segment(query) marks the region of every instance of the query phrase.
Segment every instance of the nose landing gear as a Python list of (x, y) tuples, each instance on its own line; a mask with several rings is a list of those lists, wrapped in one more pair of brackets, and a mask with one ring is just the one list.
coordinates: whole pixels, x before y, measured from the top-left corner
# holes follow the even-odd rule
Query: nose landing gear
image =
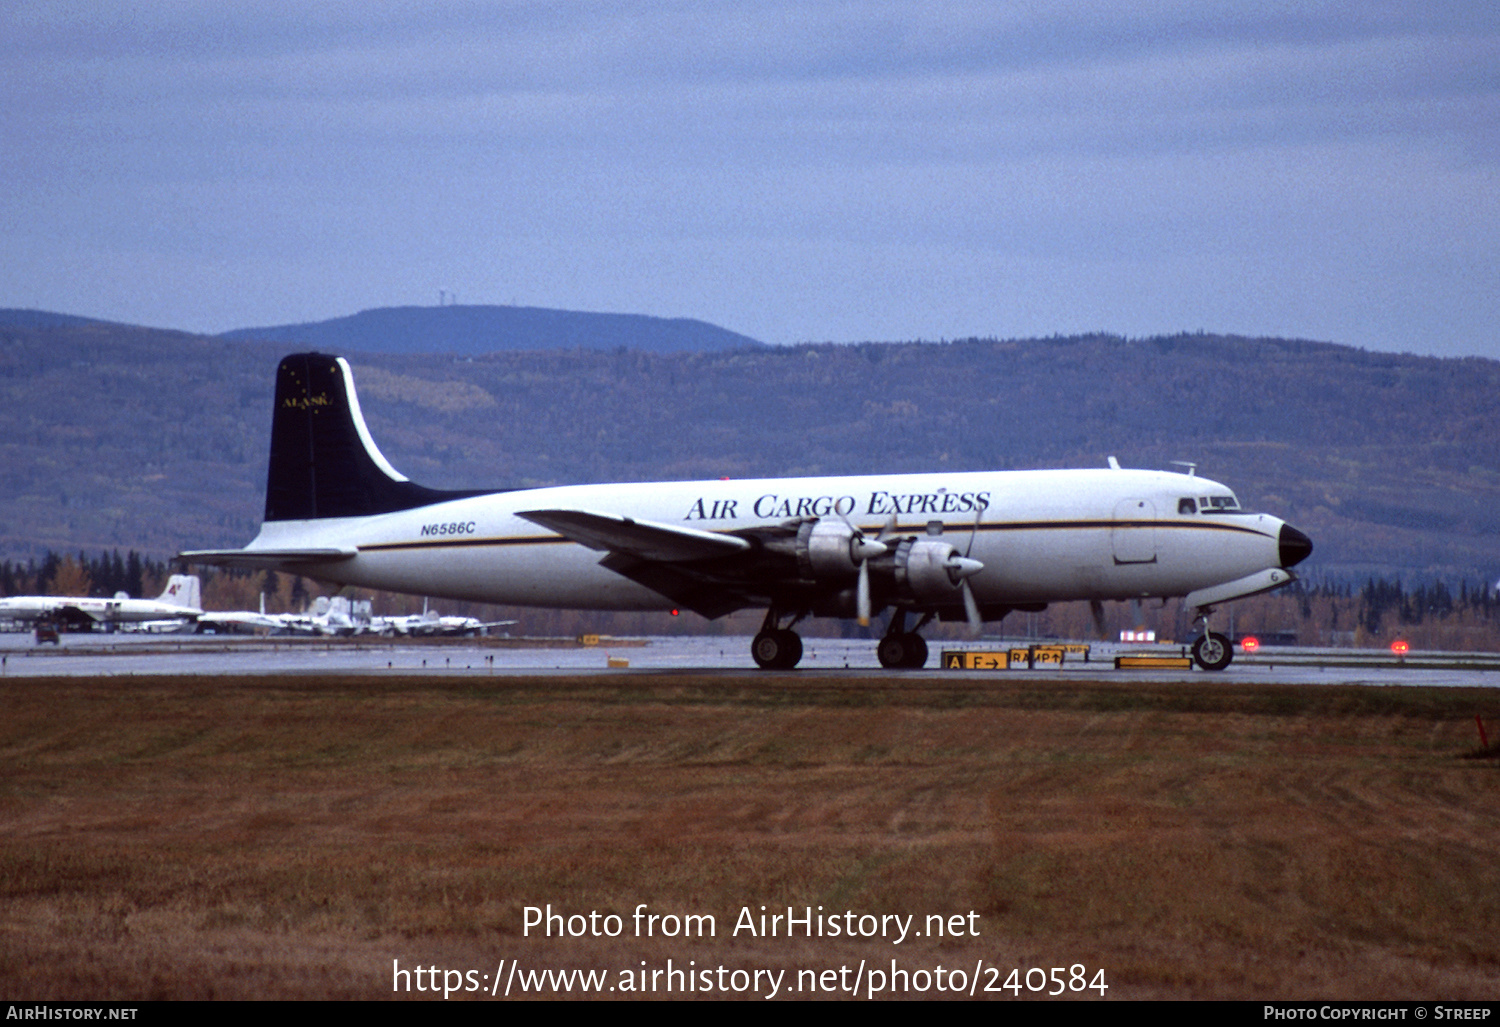
[(1229, 666), (1233, 658), (1233, 644), (1227, 636), (1206, 630), (1192, 644), (1191, 651), (1194, 661), (1205, 671), (1221, 671)]
[(1234, 650), (1232, 641), (1226, 636), (1209, 630), (1207, 619), (1213, 611), (1213, 607), (1205, 606), (1196, 609), (1193, 623), (1195, 628), (1202, 626), (1202, 634), (1191, 644), (1191, 655), (1199, 667), (1206, 671), (1221, 671), (1228, 667), (1233, 660)]

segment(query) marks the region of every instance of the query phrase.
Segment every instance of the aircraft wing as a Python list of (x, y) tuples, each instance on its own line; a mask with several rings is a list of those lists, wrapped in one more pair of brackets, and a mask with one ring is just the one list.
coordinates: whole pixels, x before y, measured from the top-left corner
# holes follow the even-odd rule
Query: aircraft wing
[(299, 549), (244, 549), (187, 551), (178, 554), (176, 558), (187, 563), (231, 567), (244, 567), (254, 569), (279, 569), (288, 565), (338, 562), (353, 558), (359, 551), (353, 546)]
[(554, 509), (521, 512), (517, 515), (589, 548), (655, 562), (677, 563), (734, 556), (752, 549), (751, 543), (742, 538), (614, 515), (578, 510)]
[(74, 603), (63, 601), (45, 613), (41, 619), (49, 619), (60, 620), (70, 624), (87, 625), (102, 623), (106, 618), (103, 610), (86, 609)]
[(651, 589), (680, 605), (711, 619), (735, 611), (756, 600), (764, 588), (746, 585), (745, 575), (761, 560), (763, 540), (698, 530), (615, 515), (579, 510), (557, 509), (522, 512), (517, 514), (581, 545), (608, 553), (600, 565)]
[(282, 626), (282, 622), (273, 616), (246, 611), (233, 611), (231, 612), (206, 612), (198, 617), (196, 623), (201, 628), (205, 627), (218, 629), (241, 630), (250, 630), (257, 629), (274, 630)]

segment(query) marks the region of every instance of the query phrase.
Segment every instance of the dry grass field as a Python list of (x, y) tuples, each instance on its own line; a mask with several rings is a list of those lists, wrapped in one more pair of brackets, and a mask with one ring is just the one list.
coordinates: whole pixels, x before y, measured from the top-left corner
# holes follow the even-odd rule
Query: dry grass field
[[(1473, 717), (1498, 713), (1496, 691), (1251, 686), (824, 675), (630, 673), (572, 678), (259, 678), (0, 681), (0, 992), (11, 998), (390, 998), (395, 967), (467, 971), (486, 989), (498, 971), (604, 969), (607, 983), (657, 968), (785, 971), (780, 997), (797, 997), (798, 970), (907, 969), (906, 992), (937, 998), (937, 967), (984, 988), (1003, 985), (1011, 967), (1102, 969), (1110, 998), (1493, 999), (1500, 991), (1500, 763), (1461, 757), (1479, 746)], [(973, 914), (978, 937), (870, 939), (734, 936), (740, 908), (867, 914)], [(524, 907), (548, 905), (565, 914), (620, 914), (620, 938), (523, 936)], [(641, 902), (656, 914), (714, 914), (715, 938), (635, 938), (630, 915)], [(417, 974), (408, 997), (431, 999), (444, 978)]]

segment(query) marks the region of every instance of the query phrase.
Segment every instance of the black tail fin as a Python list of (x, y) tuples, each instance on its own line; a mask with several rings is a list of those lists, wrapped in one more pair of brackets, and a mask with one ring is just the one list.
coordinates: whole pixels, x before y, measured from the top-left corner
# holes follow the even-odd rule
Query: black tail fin
[(433, 490), (410, 482), (387, 462), (370, 436), (361, 411), (348, 364), (343, 358), (315, 353), (290, 355), (281, 361), (277, 373), (265, 513), (267, 522), (357, 516), (392, 512), (483, 493)]

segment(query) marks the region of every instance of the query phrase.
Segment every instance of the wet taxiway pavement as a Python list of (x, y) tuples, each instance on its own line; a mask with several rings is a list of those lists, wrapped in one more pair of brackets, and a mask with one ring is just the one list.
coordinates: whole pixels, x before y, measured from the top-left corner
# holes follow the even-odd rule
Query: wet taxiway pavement
[[(65, 635), (60, 645), (37, 646), (29, 634), (0, 634), (0, 675), (17, 679), (59, 676), (252, 675), (341, 673), (467, 675), (531, 675), (555, 673), (626, 674), (643, 671), (741, 671), (753, 669), (748, 637), (728, 636), (604, 639), (597, 645), (580, 645), (570, 640), (443, 640), (422, 642), (373, 639), (248, 639), (182, 635)], [(1222, 682), (1500, 688), (1500, 655), (1411, 652), (1402, 662), (1383, 650), (1263, 649), (1256, 655), (1238, 655), (1230, 668), (1212, 677)], [(942, 650), (1025, 647), (1028, 640), (930, 641), (929, 665), (917, 671), (881, 671), (871, 640), (806, 638), (800, 673), (837, 673), (847, 671), (974, 677), (1002, 675), (1065, 679), (1102, 677), (1150, 681), (1203, 680), (1202, 670), (1114, 668), (1114, 656), (1140, 648), (1094, 642), (1087, 662), (1072, 657), (1059, 668), (988, 671), (943, 671)]]

